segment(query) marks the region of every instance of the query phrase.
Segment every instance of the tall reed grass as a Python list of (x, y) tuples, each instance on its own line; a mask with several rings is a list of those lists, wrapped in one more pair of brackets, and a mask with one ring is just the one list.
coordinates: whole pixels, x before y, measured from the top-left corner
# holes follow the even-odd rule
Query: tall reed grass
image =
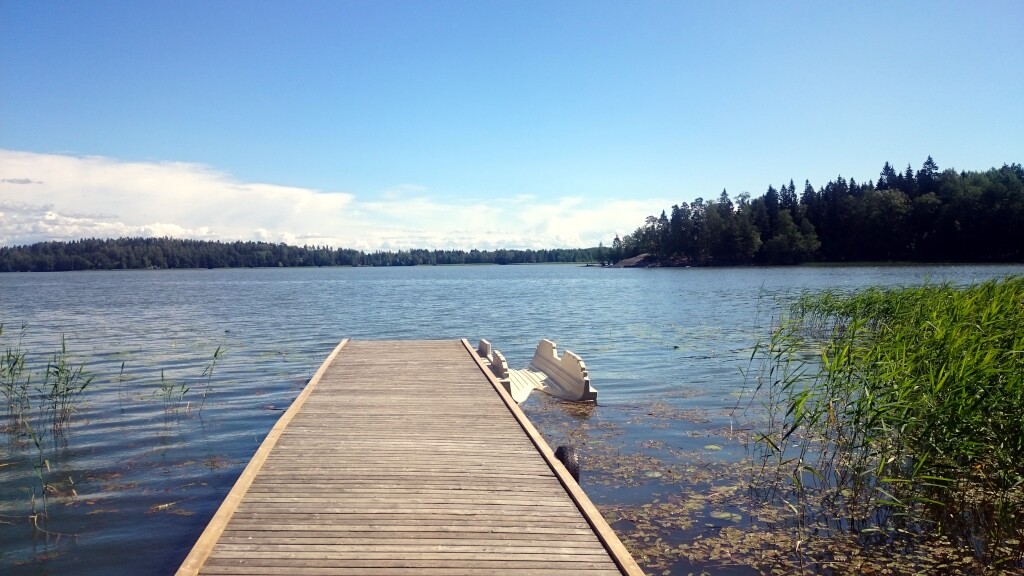
[[(26, 375), (25, 355), (21, 348), (21, 341), (28, 326), (23, 325), (17, 343), (12, 346), (7, 346), (0, 359), (0, 391), (3, 395), (6, 408), (8, 421), (4, 429), (11, 433), (23, 429), (31, 406), (30, 387), (30, 379)], [(4, 325), (0, 323), (0, 339), (4, 334)]]
[[(83, 472), (79, 469), (68, 471), (66, 457), (72, 418), (84, 401), (94, 381), (94, 375), (86, 370), (84, 365), (74, 364), (63, 336), (58, 350), (46, 360), (46, 356), (30, 355), (22, 348), (28, 326), (22, 325), (20, 334), (14, 338), (5, 337), (4, 325), (0, 323), (0, 398), (6, 406), (6, 413), (0, 412), (0, 431), (6, 442), (0, 446), (0, 466), (13, 466), (9, 471), (16, 484), (28, 488), (28, 509), (23, 517), (0, 515), (0, 525), (27, 518), (33, 530), (32, 537), (41, 536), (49, 537), (74, 536), (48, 529), (51, 496), (78, 498), (73, 474)], [(199, 408), (200, 414), (214, 385), (214, 369), (225, 351), (219, 346), (199, 378), (171, 380), (161, 368), (159, 384), (155, 394), (163, 397), (165, 416), (181, 416), (179, 409), (184, 401), (187, 415), (189, 403), (184, 400), (191, 388), (187, 382), (205, 379), (205, 388)], [(122, 362), (117, 377), (110, 382), (116, 385), (118, 405), (123, 412), (125, 399), (131, 400), (132, 394), (123, 390), (123, 384), (130, 378), (125, 372), (126, 364)], [(66, 468), (60, 468), (62, 459)]]
[(43, 385), (39, 391), (41, 395), (44, 407), (49, 413), (53, 429), (59, 431), (69, 424), (72, 415), (77, 408), (79, 402), (84, 392), (93, 381), (94, 376), (86, 372), (83, 365), (75, 366), (69, 364), (67, 357), (66, 341), (62, 336), (60, 351), (55, 353), (51, 361), (47, 366)]
[[(93, 375), (87, 373), (82, 365), (75, 366), (69, 363), (65, 339), (61, 338), (61, 346), (46, 365), (42, 383), (33, 386), (31, 371), (27, 367), (26, 354), (20, 346), (27, 326), (22, 326), (21, 335), (14, 346), (7, 346), (0, 358), (0, 392), (3, 396), (7, 410), (7, 423), (4, 429), (13, 434), (25, 432), (34, 402), (41, 419), (45, 419), (56, 434), (60, 434), (68, 425), (85, 391), (93, 381)], [(0, 323), (0, 340), (3, 336), (3, 325)]]
[(833, 291), (804, 295), (775, 327), (771, 340), (757, 351), (763, 358), (756, 394), (767, 406), (768, 424), (758, 439), (763, 463), (762, 486), (779, 491), (805, 518), (831, 516), (833, 527), (857, 532), (865, 542), (878, 538), (889, 543), (905, 536), (938, 532), (973, 550), (975, 556), (991, 566), (1021, 566), (1024, 555), (1024, 287), (1024, 277), (1011, 277), (962, 288), (946, 284), (845, 293)]
[[(71, 364), (67, 351), (66, 342), (62, 336), (60, 349), (45, 363), (30, 360), (21, 345), (28, 326), (23, 325), (15, 343), (4, 347), (0, 359), (0, 391), (6, 406), (2, 428), (8, 439), (3, 453), (10, 459), (7, 465), (31, 464), (30, 512), (27, 517), (35, 533), (59, 537), (61, 533), (51, 532), (45, 528), (50, 494), (57, 492), (54, 484), (50, 482), (52, 474), (50, 454), (56, 451), (59, 440), (64, 439), (72, 418), (93, 380), (93, 375), (85, 371), (84, 366)], [(34, 457), (23, 458), (21, 453), (30, 445), (35, 447)], [(33, 381), (33, 371), (45, 368), (43, 375)], [(4, 328), (0, 323), (0, 343), (4, 340)]]

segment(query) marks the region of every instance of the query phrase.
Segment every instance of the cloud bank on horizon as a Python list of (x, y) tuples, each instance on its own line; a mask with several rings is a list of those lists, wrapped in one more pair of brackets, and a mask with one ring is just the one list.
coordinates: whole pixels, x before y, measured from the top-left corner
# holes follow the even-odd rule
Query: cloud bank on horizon
[(81, 156), (0, 150), (0, 245), (11, 246), (53, 240), (67, 241), (84, 238), (165, 237), (226, 241), (257, 240), (295, 245), (320, 245), (369, 251), (417, 248), (440, 249), (468, 249), (588, 247), (609, 242), (614, 235), (631, 231), (649, 215), (669, 204), (663, 199), (590, 201), (579, 195), (543, 199), (525, 195), (509, 198), (470, 198), (458, 203), (440, 201), (419, 185), (397, 185), (370, 201), (350, 192), (320, 190), (265, 183), (241, 182), (228, 174), (200, 164), (177, 162), (132, 162), (97, 156)]

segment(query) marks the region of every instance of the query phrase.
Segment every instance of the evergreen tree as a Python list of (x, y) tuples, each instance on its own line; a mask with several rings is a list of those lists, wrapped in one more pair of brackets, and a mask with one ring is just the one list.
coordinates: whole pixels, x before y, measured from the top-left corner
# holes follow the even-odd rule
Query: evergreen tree
[(899, 176), (888, 161), (886, 161), (880, 173), (878, 182), (876, 186), (877, 190), (882, 190), (899, 187)]
[(910, 198), (917, 196), (917, 184), (912, 167), (908, 164), (899, 182), (899, 189)]
[(934, 191), (937, 183), (937, 178), (939, 174), (939, 168), (930, 155), (929, 155), (919, 171), (917, 172), (916, 177), (917, 185), (919, 194), (926, 194)]

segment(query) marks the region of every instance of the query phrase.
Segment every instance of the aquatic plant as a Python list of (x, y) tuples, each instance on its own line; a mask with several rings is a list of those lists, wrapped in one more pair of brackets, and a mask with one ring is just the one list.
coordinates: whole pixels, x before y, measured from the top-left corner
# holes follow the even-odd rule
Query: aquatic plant
[(160, 395), (163, 399), (165, 411), (171, 410), (176, 411), (179, 409), (185, 395), (190, 389), (184, 380), (177, 384), (172, 380), (166, 377), (164, 369), (161, 368), (159, 385), (154, 394)]
[(202, 376), (206, 378), (206, 384), (198, 410), (198, 413), (201, 417), (202, 410), (205, 405), (207, 397), (212, 387), (212, 380), (214, 369), (218, 360), (223, 353), (222, 347), (218, 346), (214, 353), (210, 362), (203, 371)]
[[(5, 429), (9, 433), (16, 434), (23, 429), (27, 415), (31, 407), (31, 401), (29, 387), (30, 379), (26, 373), (25, 366), (25, 355), (21, 348), (21, 342), (27, 327), (23, 324), (17, 344), (13, 347), (7, 347), (0, 360), (0, 391), (3, 395), (8, 414), (9, 421)], [(0, 337), (3, 336), (4, 326), (0, 323)]]
[(123, 384), (125, 379), (124, 374), (125, 367), (126, 363), (122, 360), (120, 367), (118, 375), (116, 381), (116, 386), (118, 397), (118, 401), (120, 409), (123, 413), (124, 409)]
[[(21, 348), (21, 340), (28, 326), (23, 325), (17, 344), (7, 348), (0, 358), (0, 391), (3, 395), (8, 413), (8, 423), (5, 429), (10, 433), (16, 435), (26, 432), (29, 416), (35, 400), (40, 417), (46, 416), (56, 434), (61, 434), (75, 412), (83, 394), (93, 380), (93, 376), (86, 372), (83, 365), (75, 366), (69, 363), (65, 338), (61, 338), (61, 347), (47, 364), (42, 383), (33, 387), (31, 371), (26, 360), (26, 354)], [(3, 337), (3, 325), (0, 325), (0, 337)]]
[[(84, 393), (93, 380), (93, 376), (85, 371), (84, 366), (70, 364), (65, 341), (62, 337), (60, 348), (45, 365), (45, 373), (38, 385), (32, 385), (32, 368), (43, 369), (42, 364), (30, 362), (21, 345), (28, 326), (23, 325), (17, 343), (8, 347), (0, 357), (0, 390), (7, 404), (8, 420), (4, 430), (8, 433), (10, 461), (3, 465), (20, 467), (24, 465), (30, 488), (28, 506), (25, 516), (32, 528), (34, 537), (40, 535), (58, 538), (69, 535), (47, 529), (46, 524), (49, 517), (49, 500), (51, 496), (65, 494), (76, 495), (74, 480), (69, 476), (58, 482), (52, 481), (51, 461), (56, 452), (59, 440), (66, 439), (64, 435)], [(33, 455), (17, 454), (34, 448)], [(4, 329), (0, 324), (0, 338)]]
[[(162, 398), (164, 405), (165, 412), (172, 412), (177, 413), (181, 408), (186, 396), (193, 388), (190, 383), (194, 384), (198, 380), (205, 379), (205, 385), (196, 413), (201, 417), (207, 399), (212, 389), (212, 382), (214, 371), (218, 361), (225, 353), (222, 347), (218, 346), (199, 377), (183, 378), (179, 381), (175, 381), (167, 376), (163, 368), (160, 372), (160, 380), (153, 394)], [(185, 406), (185, 414), (190, 413), (193, 401), (188, 401)]]
[(41, 520), (47, 517), (47, 483), (46, 476), (50, 471), (50, 462), (45, 456), (46, 452), (45, 445), (45, 437), (37, 433), (26, 419), (25, 426), (25, 432), (32, 441), (36, 449), (36, 458), (32, 463), (34, 475), (38, 482), (38, 496), (34, 488), (31, 497), (31, 512), (30, 519), (34, 527), (38, 528)]
[(69, 364), (67, 360), (66, 340), (62, 335), (60, 351), (54, 354), (52, 361), (46, 367), (45, 381), (39, 391), (42, 395), (43, 406), (49, 411), (52, 425), (55, 432), (60, 432), (69, 424), (71, 416), (76, 409), (79, 401), (84, 392), (93, 381), (93, 376), (85, 372), (84, 366), (80, 365), (76, 367)]
[[(862, 543), (889, 544), (932, 532), (949, 537), (954, 544), (970, 548), (978, 559), (991, 566), (1020, 566), (1024, 557), (1024, 397), (1024, 278), (1012, 277), (966, 287), (945, 284), (844, 293), (833, 291), (804, 295), (774, 330), (771, 340), (755, 352), (763, 361), (756, 393), (766, 409), (766, 428), (757, 438), (763, 466), (758, 485), (766, 495), (783, 498), (808, 524), (825, 517), (830, 528), (856, 534)], [(812, 343), (820, 345), (818, 355), (809, 355)]]

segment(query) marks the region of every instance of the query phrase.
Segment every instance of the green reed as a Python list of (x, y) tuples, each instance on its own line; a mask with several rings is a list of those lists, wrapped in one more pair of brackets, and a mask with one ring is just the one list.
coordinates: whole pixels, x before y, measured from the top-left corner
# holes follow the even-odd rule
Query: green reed
[[(4, 344), (0, 357), (0, 394), (7, 407), (6, 420), (0, 420), (0, 428), (6, 435), (7, 442), (0, 451), (10, 457), (8, 464), (21, 478), (17, 480), (31, 486), (25, 515), (33, 532), (33, 537), (41, 535), (47, 538), (75, 536), (49, 529), (50, 501), (52, 497), (77, 498), (76, 483), (71, 470), (61, 470), (58, 456), (69, 440), (66, 434), (74, 416), (94, 381), (94, 375), (86, 371), (84, 365), (74, 364), (68, 352), (66, 340), (62, 337), (60, 347), (47, 362), (24, 352), (22, 344), (28, 326), (22, 326), (20, 336), (9, 346), (5, 337), (4, 326), (0, 323), (0, 343)], [(187, 379), (170, 379), (161, 368), (159, 384), (155, 394), (163, 397), (165, 415), (172, 413), (176, 416), (191, 389)], [(199, 409), (201, 413), (214, 384), (214, 368), (226, 352), (219, 346), (201, 374), (206, 383)], [(131, 377), (126, 374), (126, 363), (122, 362), (116, 379), (110, 379), (117, 392), (118, 405), (123, 412), (125, 401), (133, 398), (122, 386)], [(0, 523), (7, 523), (20, 516), (0, 515)]]
[(177, 412), (190, 388), (184, 380), (178, 383), (166, 377), (164, 369), (160, 370), (160, 381), (155, 393), (163, 398), (165, 411), (170, 411)]
[(198, 410), (200, 418), (207, 399), (208, 395), (212, 389), (212, 381), (214, 370), (218, 360), (224, 353), (224, 351), (221, 346), (218, 346), (214, 353), (209, 363), (203, 371), (202, 376), (206, 378), (206, 384)]
[[(757, 350), (763, 360), (757, 392), (767, 407), (768, 425), (759, 439), (764, 466), (761, 479), (765, 486), (786, 487), (792, 507), (840, 518), (834, 525), (890, 541), (900, 535), (937, 530), (972, 548), (977, 557), (993, 565), (1020, 565), (1024, 553), (1024, 370), (1024, 278), (1013, 277), (962, 288), (945, 284), (843, 293), (833, 291), (804, 295), (773, 331), (772, 340)], [(819, 354), (808, 353), (818, 344)]]
[(38, 497), (34, 486), (31, 496), (31, 507), (32, 511), (29, 517), (32, 524), (36, 529), (40, 528), (40, 522), (47, 518), (48, 488), (47, 475), (51, 472), (50, 461), (46, 457), (45, 437), (37, 433), (30, 423), (26, 420), (24, 431), (30, 438), (36, 449), (36, 458), (32, 463), (33, 473), (38, 483)]
[(62, 336), (60, 351), (54, 354), (52, 361), (47, 365), (44, 382), (40, 389), (43, 399), (43, 404), (50, 413), (52, 425), (55, 431), (62, 430), (70, 421), (71, 416), (76, 409), (82, 395), (93, 380), (93, 376), (85, 372), (83, 365), (74, 366), (69, 363), (67, 357), (66, 341)]
[[(188, 382), (196, 380), (184, 378), (177, 382), (167, 377), (165, 371), (161, 368), (159, 384), (153, 394), (163, 399), (165, 411), (169, 413), (178, 413), (186, 396), (193, 388)], [(214, 352), (209, 362), (204, 368), (199, 380), (205, 379), (205, 385), (198, 406), (197, 413), (201, 418), (208, 396), (213, 388), (213, 378), (215, 368), (220, 358), (225, 354), (225, 350), (219, 345)], [(185, 413), (190, 413), (192, 401), (185, 403)]]
[[(61, 347), (47, 364), (42, 382), (32, 387), (32, 375), (26, 364), (27, 354), (21, 349), (21, 342), (27, 327), (22, 325), (21, 336), (13, 347), (7, 347), (0, 359), (0, 391), (3, 395), (8, 413), (7, 431), (17, 435), (25, 431), (34, 402), (41, 416), (46, 416), (55, 432), (60, 433), (69, 423), (85, 391), (93, 381), (93, 376), (86, 372), (83, 365), (75, 366), (69, 362), (65, 338), (61, 338)], [(3, 337), (3, 325), (0, 323), (0, 337)]]
[[(49, 495), (59, 493), (58, 488), (49, 481), (52, 473), (50, 454), (57, 449), (58, 439), (62, 439), (85, 392), (93, 380), (93, 376), (85, 371), (84, 366), (72, 364), (69, 359), (65, 339), (61, 338), (61, 347), (46, 364), (42, 378), (36, 378), (33, 386), (32, 371), (44, 369), (43, 363), (31, 361), (21, 345), (28, 327), (23, 325), (16, 344), (6, 347), (0, 358), (0, 391), (7, 405), (7, 421), (3, 429), (8, 435), (7, 453), (12, 459), (7, 465), (31, 465), (33, 484), (30, 496), (30, 512), (27, 517), (34, 531), (41, 534), (60, 537), (60, 533), (48, 531), (45, 526), (48, 516)], [(34, 457), (24, 457), (22, 450), (34, 445)], [(0, 339), (4, 335), (0, 324)], [(73, 487), (73, 482), (69, 476), (68, 481)]]
[[(25, 354), (21, 349), (21, 341), (27, 327), (22, 325), (21, 336), (13, 347), (7, 347), (0, 359), (0, 391), (3, 395), (8, 414), (9, 422), (5, 428), (10, 432), (14, 433), (23, 428), (24, 422), (31, 407), (30, 388), (30, 378), (26, 372), (25, 361)], [(0, 323), (0, 338), (3, 338), (4, 326)]]

